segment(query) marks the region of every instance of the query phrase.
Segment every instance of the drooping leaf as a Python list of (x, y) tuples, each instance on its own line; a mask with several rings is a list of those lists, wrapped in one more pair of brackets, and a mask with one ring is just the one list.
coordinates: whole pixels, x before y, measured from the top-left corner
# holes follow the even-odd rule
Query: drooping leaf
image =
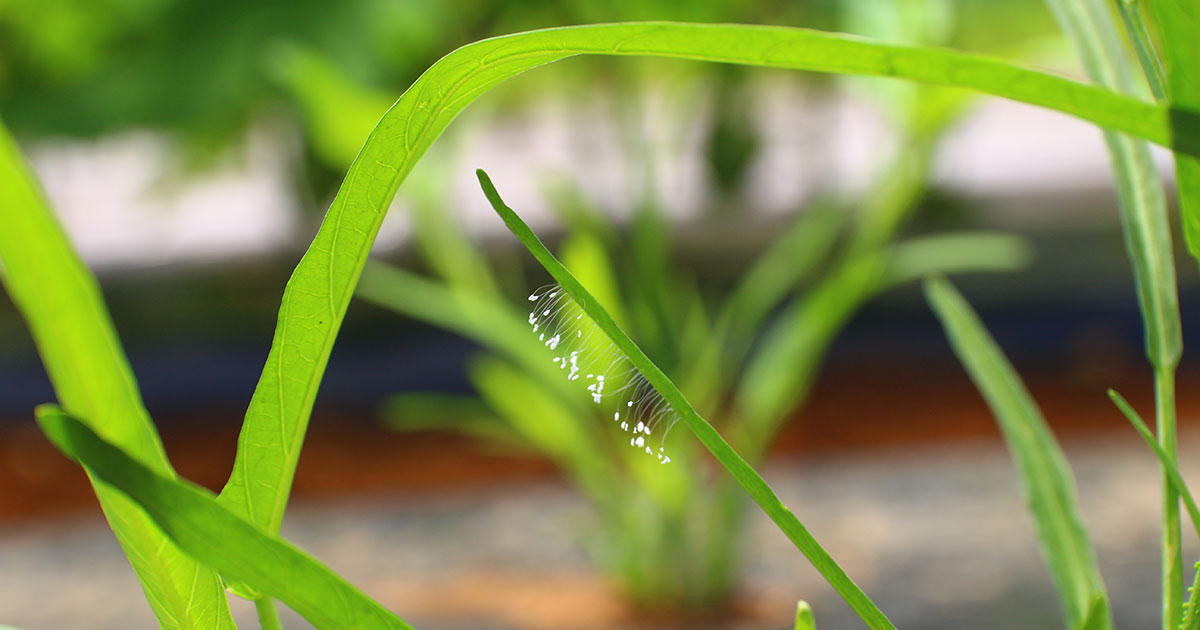
[[(74, 251), (6, 128), (0, 123), (0, 227), (0, 273), (4, 286), (29, 326), (60, 403), (71, 412), (87, 419), (93, 430), (117, 444), (162, 475), (174, 476), (157, 432), (142, 403), (135, 380), (115, 332), (95, 278)], [(125, 550), (162, 628), (226, 629), (234, 627), (220, 577), (174, 548), (132, 502), (102, 485), (93, 486), (117, 539)]]
[(816, 630), (815, 618), (810, 605), (806, 601), (802, 600), (798, 602), (795, 618), (794, 630)]
[[(453, 52), (431, 67), (382, 118), (355, 160), (316, 237), (294, 271), (283, 298), (271, 351), (246, 415), (233, 473), (220, 497), (222, 503), (272, 532), (278, 531), (317, 388), (355, 284), (396, 189), (446, 126), (469, 104), (496, 84), (540, 65), (583, 54), (668, 57), (782, 68), (901, 78), (972, 89), (1051, 108), (1168, 145), (1189, 135), (1173, 133), (1167, 111), (1125, 96), (988, 58), (941, 49), (887, 45), (847, 36), (795, 28), (707, 24), (629, 23), (547, 29), (481, 41)], [(1200, 146), (1182, 145), (1181, 149), (1200, 154)], [(1185, 117), (1180, 124), (1200, 123)]]
[(59, 450), (85, 467), (94, 475), (135, 501), (176, 546), (207, 565), (287, 604), (318, 628), (329, 630), (410, 630), (410, 626), (316, 560), (283, 540), (265, 534), (257, 527), (220, 506), (209, 491), (192, 483), (158, 474), (53, 405), (44, 405), (38, 409), (38, 424)]
[(1091, 627), (1110, 628), (1111, 620), (1105, 615), (1101, 620), (1093, 617), (1097, 599), (1104, 600), (1103, 610), (1107, 610), (1107, 596), (1079, 509), (1074, 479), (1064, 455), (1045, 422), (1037, 405), (1002, 352), (963, 297), (945, 279), (930, 279), (925, 284), (926, 295), (957, 355), (990, 407), (1003, 435), (1020, 476), (1023, 493), (1035, 525), (1044, 558), (1060, 595), (1068, 628), (1079, 628), (1090, 618)]

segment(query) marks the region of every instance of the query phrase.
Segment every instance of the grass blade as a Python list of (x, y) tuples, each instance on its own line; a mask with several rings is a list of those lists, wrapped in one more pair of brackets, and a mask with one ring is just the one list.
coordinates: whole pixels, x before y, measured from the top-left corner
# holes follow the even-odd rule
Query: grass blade
[(816, 630), (815, 618), (810, 605), (806, 601), (802, 600), (798, 602), (795, 618), (794, 630)]
[[(7, 130), (0, 124), (0, 266), (4, 286), (29, 326), (60, 403), (70, 411), (88, 419), (93, 429), (163, 475), (174, 476), (155, 428), (144, 407), (132, 373), (111, 322), (95, 278), (76, 255)], [(163, 628), (234, 628), (220, 577), (173, 548), (133, 502), (102, 485), (93, 484), (109, 522), (141, 582), (157, 619)]]
[[(1074, 480), (1065, 458), (1036, 405), (1010, 364), (970, 307), (950, 283), (942, 279), (931, 279), (925, 285), (927, 298), (942, 324), (955, 351), (990, 407), (1004, 436), (1021, 478), (1023, 491), (1034, 520), (1043, 555), (1062, 600), (1068, 628), (1079, 628), (1092, 616), (1096, 599), (1105, 600), (1103, 606), (1107, 609), (1105, 590), (1078, 508)], [(1106, 616), (1102, 621), (1092, 620), (1092, 627), (1109, 628), (1112, 622)]]
[(871, 628), (894, 628), (889, 620), (833, 560), (751, 466), (729, 446), (710, 424), (699, 415), (672, 382), (617, 325), (605, 309), (546, 248), (532, 231), (502, 200), (486, 174), (480, 169), (477, 175), (487, 198), (506, 225), (571, 298), (619, 349), (650, 384), (679, 413), (680, 418), (713, 455), (740, 484), (831, 585)]
[(1170, 481), (1182, 500), (1194, 525), (1198, 539), (1200, 539), (1200, 511), (1173, 459), (1167, 453), (1158, 442), (1154, 435), (1129, 403), (1115, 390), (1109, 388), (1108, 395), (1154, 452), (1158, 458)]
[(317, 561), (285, 541), (263, 534), (259, 528), (221, 507), (207, 490), (188, 482), (158, 474), (53, 405), (45, 405), (38, 408), (38, 421), (43, 431), (60, 451), (79, 462), (97, 477), (114, 487), (140, 505), (168, 537), (180, 548), (207, 565), (289, 605), (318, 628), (332, 630), (407, 630), (411, 627)]
[[(1050, 108), (1199, 155), (1200, 141), (1171, 127), (1200, 128), (1200, 116), (1193, 112), (1172, 113), (1136, 99), (989, 58), (941, 49), (881, 44), (849, 36), (795, 28), (659, 22), (591, 25), (534, 31), (477, 42), (454, 51), (429, 68), (380, 120), (353, 164), (316, 237), (296, 267), (284, 293), (272, 347), (246, 415), (233, 472), (219, 499), (223, 504), (273, 533), (278, 531), (319, 382), (358, 277), (396, 189), (444, 129), (468, 105), (495, 85), (532, 68), (577, 55), (657, 56), (780, 68), (901, 78), (971, 89)], [(1195, 146), (1179, 143), (1191, 139)]]
[[(1200, 107), (1200, 15), (1195, 0), (1151, 0), (1151, 5), (1159, 28), (1165, 65), (1167, 99), (1173, 111), (1197, 111)], [(1176, 154), (1176, 180), (1183, 226), (1188, 248), (1193, 256), (1200, 260), (1200, 160), (1194, 155)], [(1193, 136), (1200, 136), (1200, 131), (1192, 129)], [(1182, 129), (1176, 134), (1188, 132)]]
[[(1154, 370), (1158, 434), (1165, 451), (1173, 454), (1176, 450), (1174, 375), (1182, 350), (1181, 332), (1172, 243), (1163, 188), (1147, 144), (1118, 133), (1105, 131), (1105, 139), (1110, 155), (1118, 197), (1126, 248), (1132, 265), (1144, 327), (1146, 353)], [(1098, 83), (1124, 93), (1131, 92), (1130, 71), (1107, 0), (1047, 0), (1048, 5), (1078, 51), (1089, 76)], [(1162, 601), (1164, 630), (1175, 630), (1179, 622), (1183, 588), (1178, 499), (1164, 472), (1162, 483)]]
[(1160, 60), (1154, 48), (1142, 16), (1137, 0), (1118, 0), (1116, 3), (1127, 33), (1132, 43), (1152, 95), (1158, 102), (1166, 98), (1166, 81)]

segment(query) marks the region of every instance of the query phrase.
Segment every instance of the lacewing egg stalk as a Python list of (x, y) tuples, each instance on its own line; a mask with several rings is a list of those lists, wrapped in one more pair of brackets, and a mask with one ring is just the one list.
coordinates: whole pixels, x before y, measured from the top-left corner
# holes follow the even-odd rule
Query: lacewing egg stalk
[[(551, 362), (566, 372), (567, 381), (575, 381), (584, 378), (587, 382), (586, 390), (595, 404), (600, 405), (610, 398), (617, 398), (619, 411), (613, 412), (613, 420), (625, 432), (631, 433), (630, 446), (651, 455), (664, 465), (671, 461), (663, 446), (667, 434), (678, 419), (674, 410), (630, 363), (628, 359), (590, 319), (585, 319), (577, 306), (558, 284), (539, 288), (526, 298), (533, 303), (527, 321), (542, 344), (553, 353)], [(657, 452), (648, 443), (656, 437), (660, 442)]]

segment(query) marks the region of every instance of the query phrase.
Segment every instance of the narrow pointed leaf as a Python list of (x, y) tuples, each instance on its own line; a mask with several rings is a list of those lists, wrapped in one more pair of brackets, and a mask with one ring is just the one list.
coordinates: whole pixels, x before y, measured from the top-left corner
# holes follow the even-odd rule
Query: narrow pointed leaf
[[(1000, 349), (961, 295), (944, 279), (931, 279), (925, 285), (927, 298), (942, 324), (953, 348), (992, 410), (1019, 472), (1024, 495), (1035, 524), (1043, 555), (1060, 595), (1069, 628), (1080, 628), (1093, 612), (1096, 599), (1107, 599), (1094, 554), (1080, 515), (1073, 476), (1065, 458), (1034, 401)], [(1109, 628), (1111, 623), (1106, 616), (1102, 621), (1090, 621), (1100, 628)]]
[(816, 630), (815, 618), (810, 605), (805, 601), (802, 600), (798, 603), (795, 617), (794, 630)]
[(287, 604), (320, 630), (407, 630), (411, 627), (317, 561), (287, 542), (265, 534), (257, 527), (220, 506), (210, 492), (195, 484), (156, 473), (54, 406), (44, 405), (38, 409), (38, 421), (43, 431), (59, 450), (84, 466), (97, 477), (126, 495), (142, 507), (174, 544), (207, 565)]
[(1200, 510), (1197, 505), (1174, 461), (1161, 446), (1152, 432), (1133, 408), (1119, 393), (1111, 389), (1108, 392), (1109, 397), (1130, 422), (1158, 458), (1169, 480), (1182, 500), (1187, 510), (1196, 532), (1198, 540), (1200, 538)]

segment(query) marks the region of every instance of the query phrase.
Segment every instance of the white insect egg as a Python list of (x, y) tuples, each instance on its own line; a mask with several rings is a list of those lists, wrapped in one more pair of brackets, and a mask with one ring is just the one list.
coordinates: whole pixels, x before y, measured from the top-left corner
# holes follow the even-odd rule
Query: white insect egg
[(635, 442), (636, 446), (640, 447), (644, 446), (645, 442), (645, 441), (644, 437), (640, 436), (638, 436)]
[(642, 432), (646, 425), (643, 421), (639, 421), (636, 426), (635, 428), (635, 432)]

